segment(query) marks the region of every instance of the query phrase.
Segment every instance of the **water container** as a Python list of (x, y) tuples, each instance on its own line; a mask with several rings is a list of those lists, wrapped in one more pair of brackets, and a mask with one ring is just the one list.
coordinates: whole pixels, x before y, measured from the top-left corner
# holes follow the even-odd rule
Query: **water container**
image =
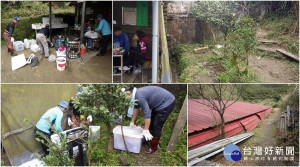
[(36, 40), (35, 39), (31, 39), (30, 42), (31, 45), (36, 44)]
[(61, 43), (63, 46), (67, 46), (65, 45), (66, 41), (65, 43), (65, 38), (63, 37), (55, 37), (55, 45), (56, 49), (60, 48)]
[(24, 39), (24, 44), (25, 48), (29, 49), (30, 47), (30, 41), (28, 39)]
[(62, 57), (58, 57), (56, 60), (57, 64), (57, 69), (60, 71), (64, 71), (66, 66), (66, 58)]
[(13, 42), (13, 48), (15, 52), (16, 50), (16, 52), (24, 50), (24, 43), (21, 41), (15, 41), (17, 42)]
[(89, 126), (89, 136), (91, 140), (91, 141), (95, 141), (99, 139), (100, 137), (100, 126)]
[[(139, 153), (141, 148), (143, 135), (142, 137), (140, 134), (142, 133), (143, 129), (140, 127), (131, 128), (128, 126), (123, 126), (123, 132), (126, 144), (129, 152), (135, 153)], [(126, 150), (122, 136), (121, 128), (120, 124), (113, 129), (114, 139), (114, 148), (120, 150)]]
[(36, 44), (31, 44), (30, 46), (30, 50), (32, 50), (34, 52), (38, 52), (40, 49), (38, 45)]

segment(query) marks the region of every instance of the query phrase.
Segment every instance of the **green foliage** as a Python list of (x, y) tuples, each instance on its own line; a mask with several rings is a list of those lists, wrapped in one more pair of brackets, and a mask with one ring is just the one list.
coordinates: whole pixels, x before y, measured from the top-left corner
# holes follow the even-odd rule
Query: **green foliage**
[(299, 55), (299, 43), (297, 39), (284, 39), (283, 41), (286, 45), (287, 50), (297, 56)]
[[(49, 11), (49, 2), (45, 3), (37, 1), (19, 1), (21, 2), (15, 1), (11, 2), (3, 1), (1, 4), (1, 14), (2, 19), (11, 19), (15, 16), (17, 16), (21, 17), (21, 21), (23, 17), (30, 17), (34, 18), (37, 16), (43, 15), (47, 15)], [(71, 2), (52, 2), (52, 12), (55, 13), (67, 13), (74, 12), (74, 7), (70, 7), (69, 4)]]
[(253, 74), (250, 71), (248, 74), (242, 73), (238, 73), (238, 72), (234, 65), (233, 65), (231, 60), (227, 57), (223, 57), (224, 59), (222, 62), (222, 66), (224, 70), (224, 72), (218, 73), (217, 78), (219, 82), (224, 83), (246, 83), (257, 82), (258, 80), (257, 76)]
[(160, 152), (162, 166), (185, 166), (186, 164), (187, 144), (187, 126), (183, 129), (175, 149), (171, 152), (166, 152), (167, 147), (173, 131), (173, 129), (176, 123), (182, 105), (185, 99), (187, 91), (182, 91), (176, 99), (176, 103), (177, 103), (174, 109), (170, 115), (169, 116), (165, 124), (164, 124), (162, 136), (161, 135), (160, 147), (159, 154)]
[(293, 14), (289, 14), (279, 15), (275, 13), (271, 13), (267, 15), (266, 15), (263, 20), (262, 23), (265, 28), (270, 32), (267, 36), (267, 38), (275, 38), (284, 35), (291, 35), (296, 32), (294, 32), (295, 26), (295, 22), (296, 24), (298, 19), (299, 19), (297, 15)]
[(281, 104), (280, 108), (283, 110), (285, 110), (287, 106), (296, 107), (294, 108), (299, 108), (299, 87), (297, 84), (297, 87), (296, 85), (290, 94), (285, 101)]
[(196, 54), (192, 51), (196, 48), (207, 46), (208, 45), (200, 44), (178, 44), (173, 47), (172, 52), (173, 55), (176, 55), (177, 59), (177, 71), (179, 76), (180, 82), (187, 83), (200, 82), (196, 79), (199, 75), (200, 74), (204, 75), (208, 73), (203, 65), (200, 68), (199, 64), (204, 62), (206, 63), (210, 62), (211, 64), (215, 63), (214, 59), (210, 59), (215, 56), (212, 52), (208, 52), (203, 54)]
[(5, 164), (3, 160), (1, 160), (1, 166), (5, 166)]
[(125, 87), (124, 85), (120, 84), (93, 84), (89, 85), (80, 85), (77, 86), (83, 90), (83, 94), (78, 94), (72, 98), (75, 107), (78, 107), (80, 112), (87, 115), (91, 115), (94, 117), (98, 117), (103, 119), (108, 124), (112, 123), (109, 121), (114, 118), (117, 119), (119, 118), (119, 115), (126, 115), (127, 110), (129, 105), (133, 106), (135, 104), (130, 102), (131, 98), (128, 95), (129, 92), (121, 92), (121, 89)]
[(120, 162), (119, 162), (118, 158), (120, 154), (124, 155), (131, 165), (134, 165), (133, 159), (131, 158), (129, 153), (124, 152), (118, 153), (115, 149), (110, 152), (107, 151), (108, 145), (111, 140), (113, 140), (113, 138), (111, 135), (109, 127), (101, 120), (96, 118), (96, 122), (93, 123), (96, 124), (100, 126), (101, 127), (100, 131), (101, 137), (101, 139), (91, 143), (87, 152), (87, 156), (89, 160), (89, 165), (92, 166), (121, 166)]
[(18, 16), (22, 18), (22, 17), (27, 16), (27, 17), (40, 15), (45, 14), (45, 11), (49, 11), (48, 3), (44, 3), (35, 1), (25, 1), (23, 2), (17, 2), (13, 3), (7, 2), (2, 2), (1, 6), (2, 14), (2, 18), (5, 19), (11, 19), (15, 16)]
[(225, 36), (226, 38), (227, 33), (233, 28), (237, 19), (237, 15), (235, 13), (237, 6), (238, 8), (238, 3), (233, 1), (198, 1), (200, 2), (196, 2), (196, 5), (191, 9), (190, 13), (192, 16), (204, 21), (216, 27), (222, 32), (223, 32)]
[[(42, 23), (42, 17), (49, 17), (49, 6), (48, 8), (49, 3), (46, 3), (34, 1), (11, 1), (9, 2), (2, 2), (1, 5), (1, 35), (8, 24), (8, 23), (12, 21), (14, 16), (18, 16), (22, 19), (16, 26), (14, 32), (14, 37), (16, 41), (21, 40), (22, 42), (25, 38), (30, 39), (35, 39), (35, 32), (32, 28), (32, 24), (37, 23)], [(74, 7), (69, 7), (69, 2), (52, 2), (53, 6), (52, 10), (56, 17), (60, 17), (64, 18), (64, 22), (70, 25), (74, 24)], [(6, 44), (2, 37), (1, 45)]]
[(276, 84), (274, 85), (270, 84), (266, 85), (263, 84), (259, 85), (248, 85), (242, 95), (243, 100), (249, 102), (254, 103), (258, 103), (266, 105), (269, 105), (274, 107), (278, 107), (281, 103), (281, 98), (287, 94), (289, 92), (294, 89), (294, 85), (280, 85)]
[[(237, 25), (235, 29), (230, 35), (229, 39), (228, 52), (230, 54), (232, 63), (236, 69), (238, 74), (245, 73), (243, 74), (248, 74), (248, 66), (249, 62), (248, 61), (248, 57), (251, 52), (253, 52), (255, 46), (257, 45), (256, 40), (256, 27), (252, 18), (246, 17), (244, 17), (237, 22)], [(240, 71), (243, 66), (245, 68), (243, 72)]]
[[(165, 150), (166, 150), (167, 143), (163, 143), (160, 145), (161, 147), (160, 155), (161, 157), (163, 167), (164, 166), (185, 166), (186, 164), (187, 145), (187, 135), (186, 137), (187, 131), (187, 126), (184, 127), (186, 128), (184, 128), (174, 151), (170, 152), (166, 152)], [(167, 135), (165, 139), (169, 139)]]
[(37, 141), (48, 146), (49, 148), (49, 155), (46, 156), (42, 158), (40, 156), (39, 158), (46, 163), (47, 166), (73, 166), (75, 163), (74, 156), (71, 158), (69, 158), (69, 151), (68, 153), (69, 146), (67, 145), (67, 141), (68, 139), (66, 134), (63, 138), (62, 134), (58, 133), (58, 132), (52, 125), (51, 130), (52, 128), (54, 132), (58, 134), (61, 142), (59, 143), (61, 144), (57, 144), (53, 142), (46, 136), (42, 133), (38, 131), (37, 132), (38, 135), (44, 139), (45, 140), (42, 140), (38, 138), (36, 138)]

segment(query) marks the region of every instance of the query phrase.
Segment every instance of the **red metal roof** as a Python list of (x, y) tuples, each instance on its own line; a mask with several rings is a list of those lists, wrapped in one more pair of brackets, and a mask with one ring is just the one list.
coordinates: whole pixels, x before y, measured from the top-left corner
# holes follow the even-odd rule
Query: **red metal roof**
[[(188, 114), (189, 129), (188, 146), (189, 150), (208, 144), (221, 139), (221, 131), (220, 126), (215, 126), (220, 123), (220, 119), (219, 114), (215, 111), (210, 110), (207, 106), (196, 102), (192, 100), (189, 100), (189, 107)], [(241, 102), (236, 102), (226, 110), (224, 116), (226, 124), (224, 128), (225, 132), (225, 138), (227, 138), (249, 130), (253, 129), (272, 111), (272, 107)], [(198, 100), (202, 102), (204, 101)]]
[[(220, 122), (220, 117), (218, 113), (205, 105), (198, 103), (193, 100), (190, 99), (188, 102), (188, 133), (190, 133), (200, 131), (207, 128), (217, 126)], [(272, 109), (272, 107), (268, 106), (261, 105), (248, 103), (244, 102), (236, 102), (228, 108), (226, 110), (224, 115), (225, 123), (226, 123), (239, 119), (270, 109)], [(195, 101), (202, 102), (206, 102), (203, 100), (197, 100)], [(266, 114), (263, 114), (262, 117), (264, 118)], [(268, 114), (269, 112), (270, 114), (271, 110), (269, 110)], [(233, 102), (228, 102), (231, 103)]]

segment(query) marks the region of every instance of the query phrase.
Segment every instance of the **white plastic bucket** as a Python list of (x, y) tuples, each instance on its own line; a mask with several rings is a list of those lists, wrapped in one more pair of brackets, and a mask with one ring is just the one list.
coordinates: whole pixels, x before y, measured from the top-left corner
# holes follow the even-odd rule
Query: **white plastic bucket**
[(30, 42), (31, 45), (36, 44), (36, 40), (35, 39), (31, 39)]
[(24, 44), (25, 48), (28, 48), (26, 49), (30, 48), (30, 41), (28, 39), (24, 39)]
[(30, 44), (30, 49), (34, 52), (38, 52), (40, 49), (38, 45), (36, 44), (32, 44), (31, 46)]
[(56, 60), (57, 65), (57, 69), (60, 71), (64, 71), (66, 66), (66, 58), (62, 57), (58, 57)]

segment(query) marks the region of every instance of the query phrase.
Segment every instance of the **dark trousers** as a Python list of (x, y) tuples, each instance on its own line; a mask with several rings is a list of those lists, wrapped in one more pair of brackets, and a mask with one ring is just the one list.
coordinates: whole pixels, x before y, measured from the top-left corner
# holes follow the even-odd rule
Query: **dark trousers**
[[(37, 134), (37, 132), (39, 132), (43, 134), (49, 139), (50, 139), (50, 134), (48, 134), (44, 132), (39, 130), (40, 129), (35, 128), (34, 131), (34, 135), (35, 137), (40, 139), (41, 140), (45, 143), (47, 143), (47, 142), (44, 138)], [(49, 147), (45, 144), (41, 143), (43, 151), (44, 151), (46, 155), (49, 155), (49, 150), (48, 152)]]
[(158, 111), (152, 111), (151, 116), (151, 121), (149, 129), (150, 133), (152, 134), (154, 138), (160, 138), (161, 136), (163, 126), (169, 115), (172, 111), (175, 105), (175, 100), (167, 107), (165, 107), (165, 108)]
[[(82, 146), (83, 142), (79, 139), (78, 140), (71, 142), (70, 141), (67, 145), (69, 146), (69, 157), (72, 158), (73, 156), (73, 147), (77, 146), (78, 145), (79, 156), (82, 158), (83, 158), (83, 144)], [(83, 162), (83, 159), (82, 160)]]
[(102, 55), (106, 53), (107, 52), (107, 48), (108, 44), (112, 37), (111, 33), (110, 35), (105, 35), (102, 37), (101, 44), (101, 49), (100, 54), (102, 54)]
[(146, 56), (137, 51), (133, 50), (134, 51), (131, 51), (129, 56), (128, 59), (129, 65), (135, 65), (135, 66), (143, 64), (145, 60), (148, 60), (144, 57)]

